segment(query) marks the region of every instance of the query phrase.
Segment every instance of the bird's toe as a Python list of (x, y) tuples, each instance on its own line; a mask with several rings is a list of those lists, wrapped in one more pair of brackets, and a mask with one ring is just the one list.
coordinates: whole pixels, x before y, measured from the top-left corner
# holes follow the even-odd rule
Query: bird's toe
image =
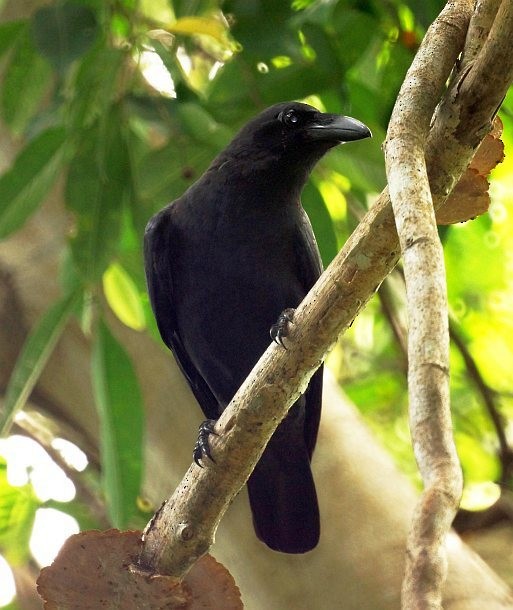
[(199, 425), (198, 437), (193, 450), (193, 460), (199, 467), (203, 468), (202, 460), (207, 456), (212, 462), (216, 463), (211, 453), (211, 450), (209, 442), (209, 436), (214, 435), (218, 436), (214, 428), (217, 420), (207, 419)]
[(270, 335), (273, 341), (280, 345), (285, 349), (287, 349), (284, 343), (283, 339), (288, 336), (289, 332), (289, 324), (293, 324), (293, 318), (295, 310), (292, 308), (287, 308), (282, 312), (278, 318), (276, 324), (272, 325), (270, 329)]

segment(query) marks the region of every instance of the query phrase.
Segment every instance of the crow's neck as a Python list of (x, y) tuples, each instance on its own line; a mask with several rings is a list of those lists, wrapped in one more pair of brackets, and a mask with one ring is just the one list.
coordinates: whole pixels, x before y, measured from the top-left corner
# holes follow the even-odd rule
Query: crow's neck
[(226, 197), (238, 205), (249, 206), (254, 201), (259, 207), (267, 205), (274, 208), (278, 206), (297, 205), (302, 191), (317, 159), (301, 159), (296, 162), (290, 161), (286, 163), (282, 158), (248, 158), (243, 160), (236, 157), (219, 156), (212, 164), (204, 176), (205, 180), (213, 185), (220, 185)]

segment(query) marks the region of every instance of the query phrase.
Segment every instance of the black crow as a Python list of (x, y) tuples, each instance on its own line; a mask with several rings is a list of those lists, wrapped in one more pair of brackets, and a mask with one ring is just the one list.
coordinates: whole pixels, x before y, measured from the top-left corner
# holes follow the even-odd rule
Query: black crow
[[(300, 194), (316, 162), (331, 148), (340, 143), (370, 137), (370, 131), (363, 123), (349, 117), (323, 113), (304, 103), (286, 102), (271, 106), (246, 124), (200, 178), (178, 199), (163, 209), (149, 221), (145, 235), (145, 266), (150, 299), (163, 341), (171, 349), (206, 417), (210, 420), (217, 419), (269, 344), (269, 331), (275, 340), (282, 343), (291, 309), (297, 306), (321, 274), (322, 264), (309, 220), (301, 205)], [(304, 395), (298, 399), (272, 437), (248, 481), (249, 496), (256, 533), (270, 548), (287, 553), (303, 553), (315, 547), (319, 538), (319, 512), (310, 463), (316, 440), (321, 408), (322, 367), (313, 376)], [(193, 455), (196, 461), (209, 454), (208, 441), (211, 426), (207, 423), (202, 429)]]

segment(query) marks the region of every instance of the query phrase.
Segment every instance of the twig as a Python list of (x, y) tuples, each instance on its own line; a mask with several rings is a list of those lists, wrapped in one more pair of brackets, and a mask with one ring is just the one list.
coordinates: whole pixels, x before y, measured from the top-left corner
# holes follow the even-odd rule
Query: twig
[[(221, 436), (213, 441), (213, 451), (217, 464), (204, 469), (191, 466), (177, 490), (158, 512), (146, 529), (139, 565), (149, 571), (182, 576), (200, 555), (208, 549), (224, 511), (245, 481), (272, 432), (306, 384), (339, 334), (347, 328), (397, 262), (399, 251), (398, 240), (387, 189), (385, 189), (329, 267), (296, 311), (293, 340), (287, 353), (274, 345), (269, 347), (218, 422), (217, 429)], [(454, 133), (459, 125), (459, 118), (446, 113), (438, 113), (428, 142), (426, 159), (432, 181), (433, 197), (437, 207), (442, 205), (475, 151), (471, 146), (456, 147)], [(447, 35), (455, 37), (451, 45), (463, 47), (470, 10), (467, 5), (453, 19)], [(445, 145), (452, 146), (450, 154), (442, 155)], [(452, 103), (460, 103), (456, 96)], [(297, 340), (300, 328), (301, 342)]]
[(457, 330), (454, 323), (449, 320), (449, 328), (450, 338), (460, 353), (464, 361), (469, 378), (473, 381), (479, 392), (496, 432), (499, 444), (499, 457), (501, 464), (501, 469), (500, 484), (505, 485), (511, 478), (511, 472), (513, 465), (513, 452), (507, 440), (505, 429), (505, 421), (501, 414), (495, 401), (496, 394), (486, 383), (476, 363), (463, 339)]
[(459, 12), (466, 10), (469, 16), (470, 2), (449, 3), (429, 29), (403, 83), (392, 114), (385, 144), (385, 153), (388, 182), (404, 263), (409, 324), (408, 347), (408, 373), (410, 425), (414, 451), (424, 484), (424, 491), (416, 509), (407, 543), (407, 557), (402, 596), (402, 608), (441, 608), (442, 586), (446, 576), (447, 562), (443, 545), (458, 506), (462, 490), (462, 474), (452, 434), (449, 395), (449, 344), (446, 281), (442, 246), (439, 239), (425, 160), (425, 144), (432, 116), (461, 48), (456, 44), (458, 40), (448, 35), (449, 25)]
[(380, 301), (381, 309), (385, 317), (388, 321), (401, 353), (401, 370), (406, 374), (407, 366), (407, 331), (399, 316), (397, 309), (394, 302), (394, 294), (390, 284), (394, 274), (391, 274), (381, 285), (378, 291), (378, 296)]
[[(456, 325), (455, 321), (449, 316), (449, 335), (452, 342), (460, 353), (465, 364), (467, 375), (477, 388), (497, 435), (499, 446), (498, 456), (501, 464), (501, 472), (499, 484), (503, 486), (510, 480), (513, 468), (513, 451), (507, 440), (505, 428), (506, 420), (502, 415), (496, 402), (497, 392), (486, 383), (478, 366)], [(395, 304), (397, 297), (390, 282), (396, 275), (404, 282), (404, 274), (399, 266), (393, 271), (380, 287), (378, 293), (382, 310), (390, 325), (406, 362), (407, 356), (406, 328), (401, 320)]]

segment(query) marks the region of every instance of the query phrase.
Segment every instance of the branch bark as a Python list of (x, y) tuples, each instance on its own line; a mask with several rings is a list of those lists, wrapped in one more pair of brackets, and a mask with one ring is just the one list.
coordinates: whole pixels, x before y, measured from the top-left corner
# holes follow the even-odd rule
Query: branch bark
[(488, 37), (491, 28), (494, 22), (498, 9), (501, 4), (502, 0), (477, 0), (467, 33), (467, 38), (464, 51), (462, 55), (461, 66), (462, 70), (466, 69), (468, 65), (475, 61), (485, 42)]
[[(320, 364), (339, 334), (348, 327), (398, 260), (399, 244), (388, 192), (386, 188), (331, 265), (296, 311), (290, 347), (286, 352), (277, 346), (271, 344), (217, 423), (216, 431), (221, 435), (213, 440), (213, 453), (217, 463), (203, 470), (192, 465), (173, 495), (159, 510), (145, 531), (139, 567), (148, 571), (164, 573), (180, 577), (209, 548), (222, 515), (249, 475), (271, 434)], [(459, 97), (459, 87), (449, 89), (437, 111), (426, 145), (426, 162), (435, 209), (442, 205), (471, 158), (483, 134), (482, 123), (469, 133), (464, 122), (463, 105), (478, 100), (474, 108), (488, 123), (497, 106), (490, 111), (491, 101), (479, 94), (480, 84), (470, 77), (477, 65), (477, 60), (467, 73), (465, 96)], [(457, 4), (463, 9), (451, 18), (446, 29), (447, 43), (452, 49), (463, 49), (471, 8), (471, 1)], [(511, 81), (513, 54), (509, 55), (502, 66), (508, 77), (497, 83), (493, 98), (502, 97)], [(493, 53), (487, 53), (487, 61), (496, 62)], [(440, 60), (435, 55), (433, 65)]]
[(402, 608), (441, 608), (442, 587), (447, 571), (447, 558), (443, 545), (458, 506), (462, 491), (462, 474), (452, 435), (449, 398), (449, 342), (446, 281), (442, 245), (439, 239), (425, 160), (425, 145), (432, 116), (460, 50), (457, 39), (450, 34), (454, 20), (461, 18), (470, 19), (471, 1), (448, 3), (428, 31), (402, 86), (393, 111), (385, 144), (385, 155), (389, 188), (404, 264), (409, 320), (408, 351), (408, 372), (410, 425), (414, 450), (425, 488), (416, 510), (407, 544), (407, 557), (402, 600)]

